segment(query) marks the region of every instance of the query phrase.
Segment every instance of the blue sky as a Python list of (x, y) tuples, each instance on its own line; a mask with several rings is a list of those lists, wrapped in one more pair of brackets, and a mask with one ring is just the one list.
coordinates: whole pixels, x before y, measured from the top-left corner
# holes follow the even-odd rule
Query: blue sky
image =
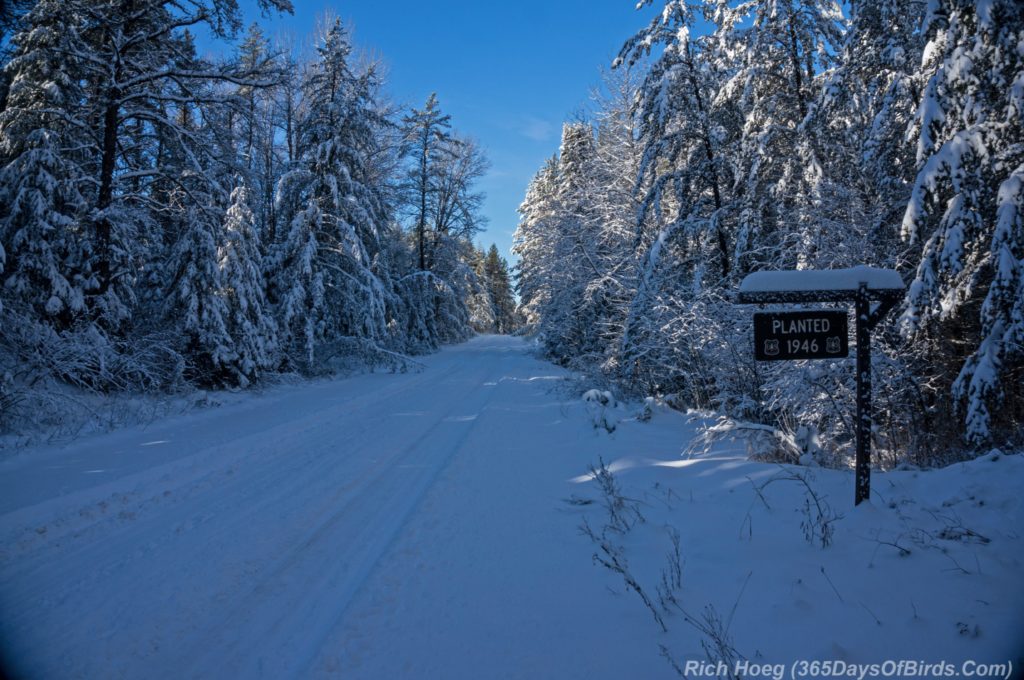
[(479, 0), (475, 2), (412, 0), (365, 0), (339, 3), (295, 0), (295, 16), (260, 18), (259, 11), (247, 10), (248, 21), (258, 20), (271, 34), (285, 30), (301, 41), (312, 35), (319, 20), (328, 12), (340, 17), (351, 29), (356, 47), (380, 58), (387, 67), (387, 92), (399, 104), (421, 106), (431, 92), (437, 92), (442, 109), (451, 114), (454, 128), (480, 141), (493, 166), (480, 187), (487, 194), (485, 212), (491, 223), (477, 240), (487, 246), (493, 241), (507, 258), (526, 184), (547, 157), (557, 150), (562, 121), (587, 105), (590, 89), (600, 81), (599, 69), (608, 66), (625, 40), (648, 21), (656, 9), (635, 10), (635, 0)]

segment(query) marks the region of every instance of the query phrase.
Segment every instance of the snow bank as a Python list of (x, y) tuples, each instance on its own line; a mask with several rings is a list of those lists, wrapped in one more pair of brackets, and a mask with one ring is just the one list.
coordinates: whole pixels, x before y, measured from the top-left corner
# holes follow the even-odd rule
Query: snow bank
[[(587, 476), (577, 480), (586, 491), (578, 496), (594, 539), (595, 561), (606, 575), (608, 588), (647, 616), (646, 631), (625, 634), (630, 640), (645, 637), (653, 655), (659, 649), (683, 670), (696, 662), (745, 660), (789, 669), (801, 660), (853, 664), (880, 664), (898, 660), (951, 664), (959, 676), (969, 663), (1020, 665), (1024, 658), (1024, 507), (1019, 490), (1024, 487), (1024, 455), (992, 454), (977, 460), (932, 471), (909, 470), (875, 474), (871, 502), (853, 508), (853, 478), (850, 472), (750, 462), (736, 452), (721, 450), (687, 459), (607, 459), (618, 484), (618, 506)], [(631, 504), (643, 519), (625, 530), (608, 516), (628, 517)], [(626, 425), (616, 434), (620, 442), (631, 438)]]

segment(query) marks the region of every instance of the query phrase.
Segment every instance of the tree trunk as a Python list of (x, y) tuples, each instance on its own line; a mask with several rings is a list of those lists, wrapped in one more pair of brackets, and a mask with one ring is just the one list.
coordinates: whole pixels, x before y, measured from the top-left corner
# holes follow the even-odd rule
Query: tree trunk
[(795, 25), (796, 17), (791, 16), (789, 24), (790, 50), (790, 58), (801, 121), (806, 117), (807, 111), (803, 87), (803, 74), (800, 63), (799, 52), (799, 48)]
[[(721, 210), (722, 204), (714, 152), (706, 112), (700, 87), (694, 75), (695, 69), (687, 44), (687, 56), (691, 85), (701, 117), (701, 136), (710, 171), (710, 183), (713, 195), (716, 213)], [(716, 235), (723, 276), (728, 276), (731, 268), (726, 236), (720, 224), (716, 228)]]
[(426, 270), (426, 255), (425, 250), (426, 212), (427, 184), (428, 138), (429, 130), (426, 130), (424, 137), (421, 157), (420, 172), (420, 209), (417, 229), (419, 257), (419, 266), (420, 270)]
[(113, 176), (115, 171), (118, 136), (120, 91), (116, 86), (108, 91), (108, 101), (103, 117), (103, 131), (99, 189), (96, 208), (99, 216), (95, 224), (98, 256), (97, 273), (99, 280), (98, 294), (103, 294), (108, 290), (111, 282), (112, 236), (112, 225), (106, 213), (113, 201)]

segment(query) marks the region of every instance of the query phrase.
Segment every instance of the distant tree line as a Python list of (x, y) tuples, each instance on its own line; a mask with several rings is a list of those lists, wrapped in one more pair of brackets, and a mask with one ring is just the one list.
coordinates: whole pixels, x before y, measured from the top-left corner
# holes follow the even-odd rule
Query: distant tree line
[(768, 365), (752, 361), (750, 309), (733, 304), (738, 284), (746, 274), (759, 270), (841, 268), (863, 263), (899, 270), (909, 287), (902, 306), (879, 331), (873, 368), (878, 416), (874, 443), (885, 464), (932, 461), (982, 447), (1020, 443), (1024, 418), (1024, 35), (1024, 11), (1015, 0), (854, 0), (844, 7), (831, 0), (665, 0), (661, 12), (624, 45), (589, 120), (565, 123), (559, 151), (538, 172), (527, 191), (515, 240), (518, 291), (528, 319), (549, 356), (567, 365), (594, 368), (629, 392), (665, 395), (683, 407), (713, 410), (738, 423), (770, 424), (790, 456), (813, 450), (825, 462), (842, 465), (853, 448), (852, 366), (839, 362)]
[[(204, 386), (246, 386), (267, 372), (318, 373), (354, 363), (387, 365), (468, 337), (474, 330), (508, 332), (516, 324), (506, 265), (494, 249), (485, 256), (472, 242), (484, 224), (477, 182), (489, 167), (480, 146), (454, 132), (433, 95), (422, 109), (402, 112), (384, 96), (378, 65), (355, 55), (346, 29), (338, 20), (325, 26), (311, 59), (300, 59), (286, 46), (276, 47), (256, 24), (247, 29), (233, 54), (220, 59), (200, 56), (193, 37), (199, 29), (223, 40), (243, 33), (235, 0), (116, 0), (38, 0), (0, 3), (0, 421), (9, 422), (28, 406), (26, 391), (44, 385), (70, 384), (97, 390), (167, 389), (185, 381)], [(260, 0), (264, 11), (292, 11), (290, 0)]]

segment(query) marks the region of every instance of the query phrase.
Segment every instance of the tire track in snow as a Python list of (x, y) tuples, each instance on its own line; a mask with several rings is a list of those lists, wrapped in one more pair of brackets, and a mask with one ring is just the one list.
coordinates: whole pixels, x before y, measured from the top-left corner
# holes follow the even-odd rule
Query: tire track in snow
[[(0, 516), (0, 526), (6, 530), (0, 537), (4, 545), (17, 547), (17, 551), (45, 550), (58, 541), (83, 540), (94, 525), (109, 524), (112, 517), (103, 509), (126, 496), (138, 497), (125, 509), (137, 515), (147, 503), (179, 503), (216, 485), (243, 465), (251, 474), (263, 474), (230, 486), (251, 486), (252, 481), (280, 482), (280, 468), (269, 465), (295, 461), (294, 439), (308, 436), (324, 426), (325, 409), (307, 415), (297, 421), (289, 421), (234, 441), (201, 448), (197, 451), (162, 465), (66, 496), (61, 496)], [(360, 400), (355, 397), (330, 406), (331, 423), (354, 418), (356, 427), (364, 429), (366, 420), (356, 417), (369, 415), (384, 401), (425, 382), (441, 381), (458, 371), (458, 366), (449, 366), (440, 373), (397, 386), (375, 391), (370, 401), (359, 404), (351, 411), (340, 410)], [(60, 551), (67, 557), (69, 547), (61, 544)], [(103, 526), (100, 531), (111, 531), (110, 527)], [(34, 569), (29, 562), (25, 569)]]
[[(405, 525), (430, 488), (478, 424), (474, 421), (450, 421), (451, 416), (465, 411), (466, 399), (475, 395), (494, 369), (489, 366), (429, 429), (412, 442), (357, 493), (311, 533), (306, 540), (252, 590), (251, 597), (215, 628), (232, 632), (228, 643), (211, 645), (209, 639), (198, 639), (197, 644), (210, 652), (192, 667), (192, 677), (236, 677), (257, 674), (272, 677), (304, 677), (326, 639), (344, 617), (346, 608)], [(303, 585), (303, 590), (276, 588), (299, 563), (319, 561), (324, 565), (319, 578)], [(478, 411), (486, 407), (494, 390), (488, 390), (482, 403), (474, 400), (471, 407)], [(334, 551), (356, 545), (359, 550), (338, 557)], [(424, 462), (418, 456), (425, 447), (436, 455)], [(398, 471), (410, 461), (416, 461), (418, 466)], [(352, 516), (363, 508), (374, 508), (368, 513)], [(211, 658), (221, 662), (214, 667), (207, 663)], [(280, 614), (268, 618), (260, 611)], [(453, 433), (438, 432), (450, 428)], [(259, 650), (255, 659), (251, 650)]]
[[(152, 674), (155, 668), (182, 668), (200, 658), (194, 650), (211, 649), (211, 664), (226, 668), (250, 662), (254, 638), (266, 641), (257, 648), (279, 651), (291, 666), (302, 666), (316, 654), (315, 644), (301, 638), (309, 632), (308, 611), (321, 622), (322, 640), (389, 544), (476, 423), (447, 420), (461, 408), (483, 408), (476, 395), (498, 364), (492, 356), (463, 378), (475, 358), (451, 353), (442, 370), (372, 394), (371, 401), (340, 413), (347, 400), (330, 408), (246, 437), (244, 451), (217, 445), (153, 470), (106, 485), (136, 494), (120, 494), (136, 519), (83, 521), (27, 546), (17, 560), (0, 565), (4, 587), (2, 628), (46, 630), (54, 656), (48, 667), (63, 676)], [(321, 559), (329, 564), (348, 546), (363, 543), (365, 547), (347, 558), (348, 571), (328, 572), (314, 583), (294, 581), (293, 568)], [(393, 420), (381, 405), (395, 397), (394, 407), (431, 403), (430, 413), (392, 434)], [(259, 527), (266, 523), (303, 527), (294, 535), (258, 544)], [(69, 512), (86, 507), (76, 498), (62, 497), (33, 507), (30, 516), (45, 515), (50, 506)], [(218, 617), (227, 608), (241, 621), (239, 628), (255, 635), (230, 635), (215, 652), (209, 645), (235, 619)], [(62, 640), (83, 626), (96, 627), (94, 640), (62, 647)], [(433, 393), (437, 382), (466, 382), (440, 403)], [(415, 435), (394, 450), (380, 451), (380, 442)], [(286, 612), (292, 607), (295, 613), (269, 621), (268, 602)], [(215, 676), (205, 662), (192, 663), (193, 675)], [(349, 516), (362, 505), (379, 508), (370, 518)], [(245, 537), (245, 551), (226, 560), (220, 551), (238, 550), (239, 536)], [(345, 476), (356, 459), (366, 463), (356, 479)], [(338, 451), (337, 439), (354, 435), (356, 446)], [(304, 450), (295, 455), (280, 443), (299, 440)], [(435, 454), (421, 461), (417, 454), (426, 443)], [(107, 627), (115, 620), (128, 631)], [(371, 441), (365, 433), (385, 433)], [(429, 467), (404, 467), (408, 462)], [(296, 655), (296, 645), (308, 650)]]
[[(3, 629), (72, 629), (90, 620), (98, 622), (121, 618), (130, 619), (137, 613), (123, 603), (134, 594), (143, 594), (161, 579), (186, 589), (167, 593), (170, 600), (182, 600), (200, 616), (207, 603), (186, 590), (218, 583), (222, 592), (213, 589), (209, 598), (224, 598), (232, 585), (207, 569), (200, 583), (195, 577), (184, 581), (174, 568), (181, 566), (182, 556), (160, 559), (161, 553), (193, 553), (202, 562), (204, 545), (226, 536), (225, 544), (262, 513), (291, 501), (293, 508), (306, 504), (301, 492), (318, 489), (343, 493), (346, 487), (325, 485), (348, 461), (364, 451), (336, 451), (338, 432), (367, 429), (388, 416), (377, 408), (389, 398), (456, 375), (462, 369), (456, 363), (404, 387), (385, 390), (369, 402), (338, 414), (325, 423), (322, 412), (253, 435), (246, 440), (264, 440), (260, 447), (243, 446), (234, 455), (223, 457), (233, 447), (217, 446), (170, 464), (171, 470), (145, 474), (144, 488), (152, 492), (147, 498), (118, 504), (109, 511), (116, 516), (89, 523), (64, 537), (52, 536), (19, 560), (5, 560), (0, 573), (5, 586), (2, 599)], [(104, 584), (115, 579), (122, 597), (100, 602), (90, 593), (110, 590)], [(138, 510), (148, 502), (153, 505), (135, 519), (117, 519), (117, 513)], [(313, 450), (301, 452), (298, 465), (292, 450), (296, 439)], [(135, 476), (113, 483), (114, 488), (134, 483)], [(385, 468), (389, 459), (382, 456), (373, 469)], [(257, 501), (246, 508), (239, 502), (250, 496)], [(168, 530), (190, 524), (184, 535)], [(257, 565), (268, 558), (258, 553), (252, 556)], [(76, 616), (59, 616), (60, 610), (75, 610)], [(276, 545), (263, 547), (261, 553), (274, 552)], [(80, 656), (84, 650), (71, 650), (70, 657)], [(54, 504), (65, 505), (67, 498), (53, 500)], [(174, 489), (169, 500), (162, 493)], [(225, 474), (237, 466), (237, 474)], [(289, 440), (292, 446), (279, 446)]]

